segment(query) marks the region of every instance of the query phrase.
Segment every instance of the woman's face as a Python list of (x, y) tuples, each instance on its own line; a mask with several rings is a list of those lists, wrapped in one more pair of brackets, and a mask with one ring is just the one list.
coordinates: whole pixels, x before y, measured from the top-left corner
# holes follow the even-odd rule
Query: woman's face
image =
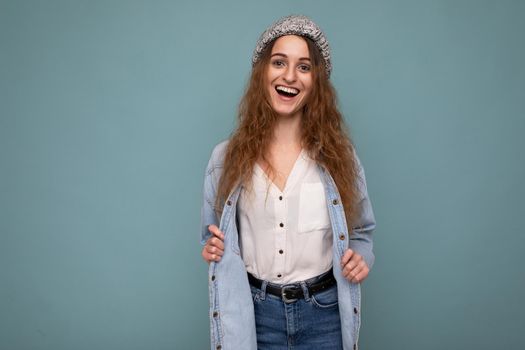
[(272, 49), (266, 75), (266, 81), (271, 105), (275, 112), (280, 115), (293, 117), (302, 114), (302, 109), (312, 88), (312, 65), (306, 40), (298, 36), (292, 35), (287, 35), (276, 39)]

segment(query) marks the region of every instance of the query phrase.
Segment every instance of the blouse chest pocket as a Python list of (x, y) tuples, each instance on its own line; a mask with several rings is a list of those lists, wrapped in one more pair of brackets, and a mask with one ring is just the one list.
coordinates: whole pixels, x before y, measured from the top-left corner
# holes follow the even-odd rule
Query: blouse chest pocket
[(324, 230), (330, 227), (330, 223), (324, 188), (323, 184), (319, 182), (320, 183), (304, 183), (301, 185), (299, 202), (298, 219), (298, 233), (306, 233), (308, 232)]

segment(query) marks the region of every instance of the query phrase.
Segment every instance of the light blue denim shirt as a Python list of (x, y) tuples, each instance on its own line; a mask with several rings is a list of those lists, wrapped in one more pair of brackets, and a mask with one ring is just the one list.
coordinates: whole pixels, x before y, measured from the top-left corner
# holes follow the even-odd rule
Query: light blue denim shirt
[[(242, 186), (234, 189), (230, 195), (219, 220), (214, 210), (218, 182), (222, 173), (224, 155), (228, 141), (224, 141), (214, 148), (206, 170), (203, 194), (204, 198), (201, 214), (201, 244), (205, 244), (211, 234), (208, 230), (208, 225), (216, 224), (224, 234), (224, 254), (220, 262), (212, 262), (209, 266), (209, 289), (211, 350), (256, 350), (257, 346), (253, 303), (244, 263), (240, 255), (236, 217), (236, 206)], [(361, 316), (361, 295), (360, 284), (352, 283), (345, 279), (341, 272), (340, 260), (348, 247), (363, 257), (371, 270), (374, 260), (372, 234), (375, 227), (375, 221), (367, 190), (364, 171), (356, 155), (359, 164), (360, 212), (359, 219), (349, 235), (344, 212), (334, 180), (325, 168), (319, 166), (321, 178), (325, 189), (327, 203), (333, 234), (333, 270), (337, 283), (340, 315), (344, 350), (357, 349), (359, 331)]]

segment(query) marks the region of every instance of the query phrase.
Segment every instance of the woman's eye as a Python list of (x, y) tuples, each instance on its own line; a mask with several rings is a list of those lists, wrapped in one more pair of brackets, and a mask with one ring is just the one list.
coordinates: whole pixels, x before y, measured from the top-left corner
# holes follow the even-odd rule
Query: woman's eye
[(308, 65), (300, 65), (299, 67), (299, 71), (300, 70), (304, 72), (306, 72), (310, 71), (311, 67)]
[(276, 60), (272, 62), (273, 65), (277, 67), (281, 67), (284, 66), (284, 62), (280, 60)]

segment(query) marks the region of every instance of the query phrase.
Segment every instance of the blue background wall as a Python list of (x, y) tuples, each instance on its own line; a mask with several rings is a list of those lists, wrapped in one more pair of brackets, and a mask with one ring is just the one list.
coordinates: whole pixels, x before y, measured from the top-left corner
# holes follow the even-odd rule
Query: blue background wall
[(213, 145), (228, 137), (233, 127), (237, 103), (249, 73), (251, 52), (260, 33), (274, 20), (286, 14), (301, 13), (311, 16), (325, 30), (333, 49), (333, 80), (364, 166), (377, 219), (375, 268), (363, 285), (364, 297), (360, 344), (362, 349), (523, 349), (525, 345), (525, 275), (523, 271), (525, 174), (525, 64), (525, 6), (523, 1), (410, 0), (396, 1), (10, 1), (0, 1), (0, 349), (208, 349), (206, 264), (201, 260), (198, 241), (201, 186), (204, 168)]

